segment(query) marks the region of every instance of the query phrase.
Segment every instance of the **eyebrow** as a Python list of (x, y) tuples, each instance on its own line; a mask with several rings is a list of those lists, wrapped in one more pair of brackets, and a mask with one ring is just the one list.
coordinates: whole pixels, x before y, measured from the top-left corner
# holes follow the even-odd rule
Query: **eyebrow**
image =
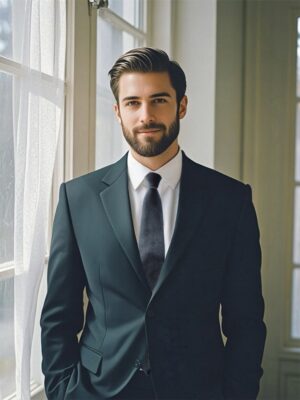
[[(149, 97), (152, 98), (163, 97), (167, 97), (171, 98), (171, 95), (167, 92), (160, 92), (158, 93), (153, 94)], [(123, 97), (122, 102), (133, 100), (137, 100), (141, 98), (137, 96), (128, 96), (124, 98)]]
[(171, 97), (171, 95), (167, 92), (158, 92), (160, 93), (156, 93), (150, 96), (150, 98), (163, 97)]

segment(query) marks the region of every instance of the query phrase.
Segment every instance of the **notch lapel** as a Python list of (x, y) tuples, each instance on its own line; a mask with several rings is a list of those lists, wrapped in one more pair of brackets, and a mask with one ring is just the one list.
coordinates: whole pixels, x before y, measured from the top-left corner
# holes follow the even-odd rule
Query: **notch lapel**
[(107, 174), (103, 179), (104, 182), (109, 185), (106, 189), (101, 192), (100, 196), (103, 206), (115, 235), (129, 260), (138, 277), (151, 296), (151, 290), (149, 287), (144, 274), (134, 231), (128, 189), (127, 158), (127, 153), (118, 163), (114, 164)]

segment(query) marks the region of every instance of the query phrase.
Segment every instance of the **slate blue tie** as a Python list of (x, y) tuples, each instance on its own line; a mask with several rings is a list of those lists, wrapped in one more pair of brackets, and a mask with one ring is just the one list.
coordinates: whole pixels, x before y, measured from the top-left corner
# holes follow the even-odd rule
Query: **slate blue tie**
[(161, 175), (154, 173), (150, 173), (145, 177), (149, 187), (143, 202), (141, 224), (139, 243), (139, 250), (145, 274), (149, 285), (152, 291), (156, 283), (164, 260), (165, 251), (164, 242), (163, 220), (162, 203), (157, 188), (161, 179)]

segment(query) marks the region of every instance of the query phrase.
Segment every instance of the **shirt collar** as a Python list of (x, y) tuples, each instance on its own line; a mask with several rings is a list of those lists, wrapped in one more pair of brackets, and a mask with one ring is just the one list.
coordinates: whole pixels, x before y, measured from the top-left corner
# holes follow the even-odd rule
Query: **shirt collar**
[[(155, 173), (161, 174), (162, 181), (168, 185), (174, 190), (180, 179), (182, 167), (182, 152), (179, 148), (179, 150), (175, 157), (173, 158), (167, 163), (155, 171)], [(144, 179), (146, 175), (150, 172), (154, 172), (142, 164), (135, 159), (129, 150), (127, 161), (128, 173), (129, 179), (135, 191), (139, 187)]]

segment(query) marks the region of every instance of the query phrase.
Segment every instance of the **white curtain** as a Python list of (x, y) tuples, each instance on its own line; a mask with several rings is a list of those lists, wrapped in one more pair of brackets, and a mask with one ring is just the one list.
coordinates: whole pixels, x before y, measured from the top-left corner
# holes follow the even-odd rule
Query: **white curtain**
[(59, 136), (62, 132), (64, 116), (64, 79), (66, 36), (66, 0), (13, 0), (12, 6), (14, 33), (13, 44), (14, 56), (22, 65), (21, 75), (14, 80), (14, 145), (15, 167), (15, 219), (14, 232), (15, 286), (14, 290), (15, 322), (16, 386), (18, 400), (30, 400), (30, 361), (32, 340), (38, 291), (45, 263), (48, 223), (49, 204), (51, 196), (51, 185), (58, 140)]

